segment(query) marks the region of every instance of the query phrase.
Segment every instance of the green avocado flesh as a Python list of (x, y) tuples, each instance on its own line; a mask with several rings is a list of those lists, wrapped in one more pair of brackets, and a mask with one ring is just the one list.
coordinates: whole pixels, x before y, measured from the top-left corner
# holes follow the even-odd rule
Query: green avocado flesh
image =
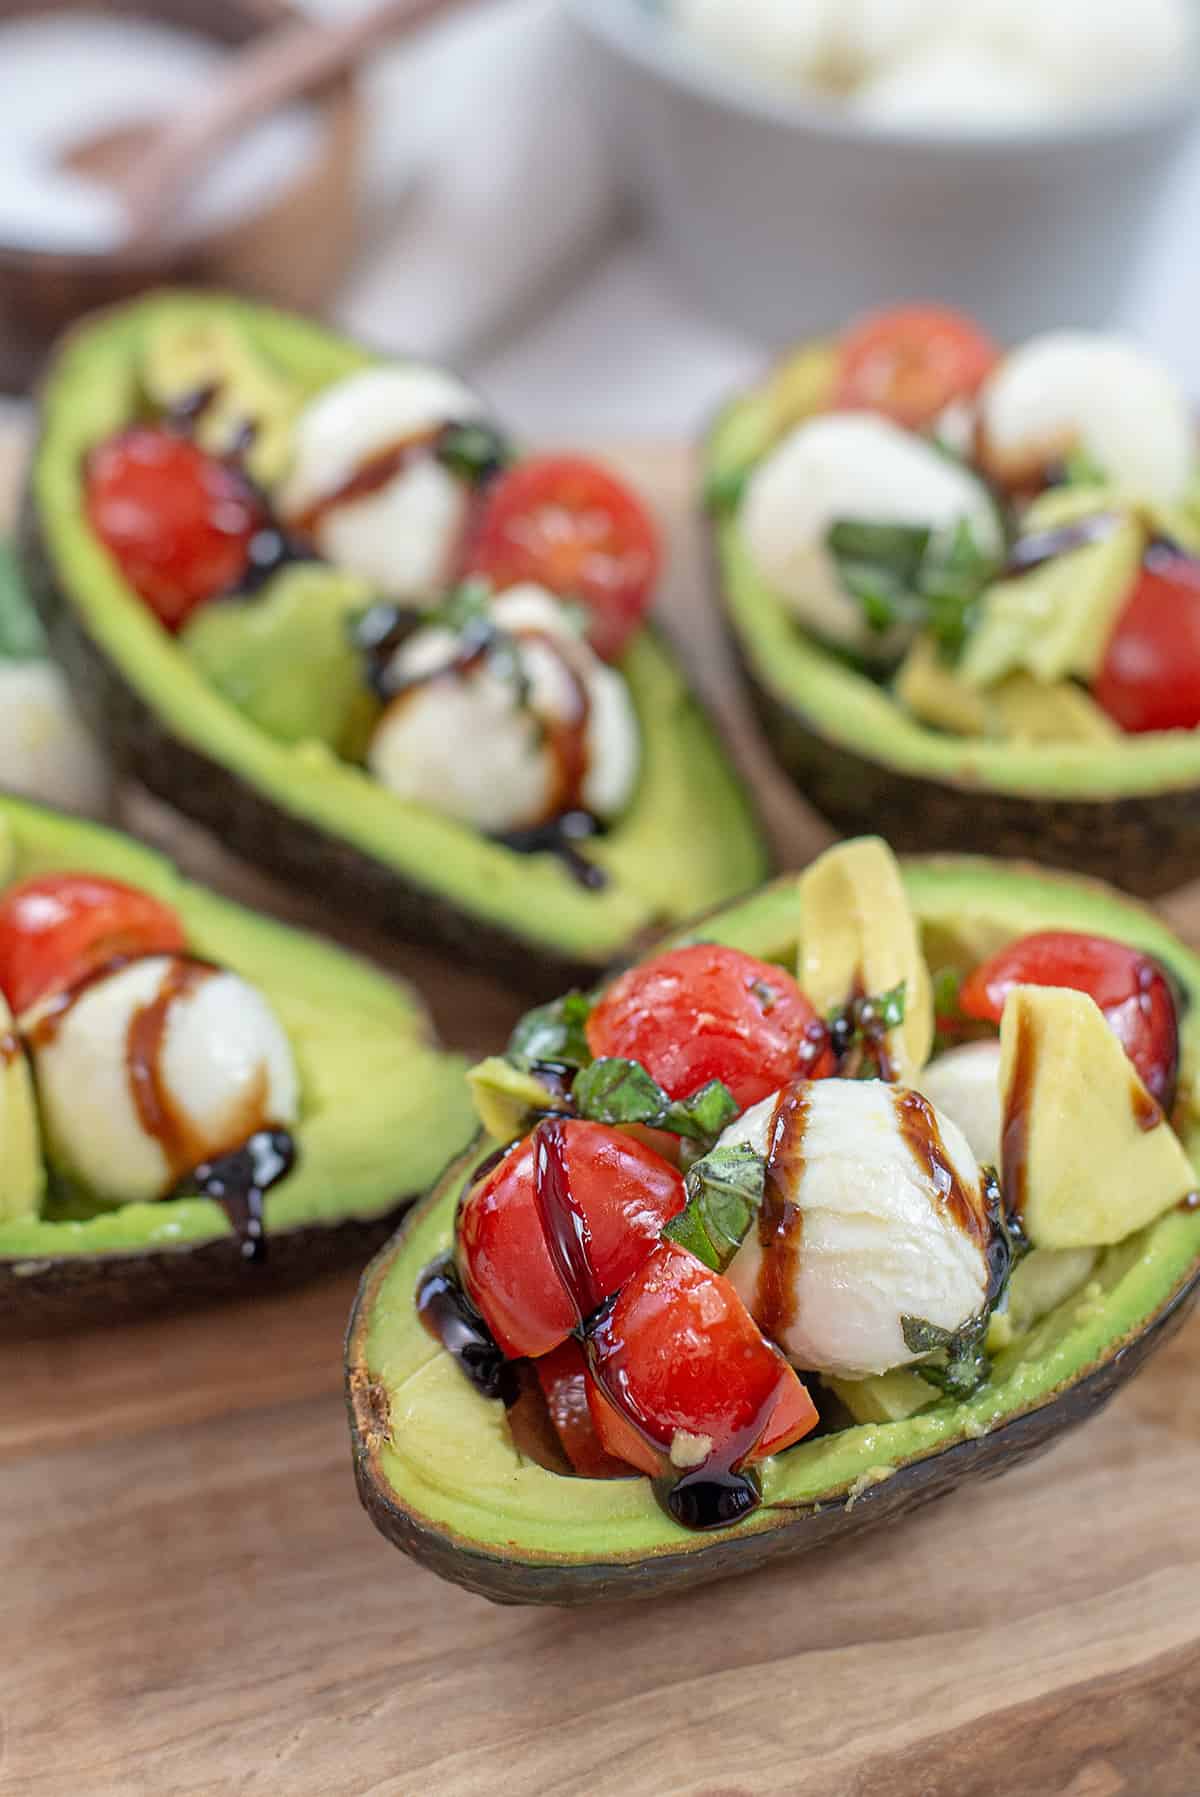
[[(287, 1033), (301, 1080), (301, 1111), (293, 1132), (298, 1148), (297, 1165), (264, 1200), (267, 1240), (292, 1230), (381, 1217), (428, 1184), (471, 1135), (473, 1116), (461, 1058), (436, 1049), (426, 1018), (415, 997), (342, 950), (248, 911), (182, 878), (165, 858), (115, 832), (15, 800), (0, 797), (0, 890), (20, 880), (57, 871), (85, 871), (115, 878), (159, 897), (174, 907), (184, 925), (189, 952), (239, 973), (265, 994)], [(99, 1208), (93, 1215), (44, 1216), (0, 1222), (0, 1265), (188, 1247), (231, 1235), (225, 1213), (209, 1199), (183, 1198)]]
[[(991, 1379), (967, 1402), (938, 1399), (916, 1415), (811, 1437), (764, 1464), (762, 1508), (734, 1528), (696, 1536), (670, 1524), (643, 1477), (608, 1481), (562, 1476), (523, 1456), (512, 1440), (502, 1404), (480, 1396), (416, 1317), (414, 1293), (420, 1271), (452, 1247), (457, 1199), (489, 1144), (481, 1142), (459, 1162), (367, 1272), (350, 1336), (348, 1367), (360, 1486), (381, 1527), (439, 1570), (481, 1591), (515, 1600), (577, 1601), (590, 1593), (578, 1583), (568, 1594), (557, 1576), (574, 1570), (603, 1585), (605, 1570), (662, 1557), (688, 1556), (700, 1577), (717, 1544), (791, 1528), (822, 1508), (872, 1502), (899, 1470), (989, 1433), (1051, 1403), (1104, 1366), (1172, 1304), (1196, 1273), (1200, 1248), (1200, 1213), (1178, 1208), (1082, 1267), (1087, 1277), (1026, 1332), (997, 1347)], [(1175, 1121), (1192, 1163), (1200, 1164), (1200, 960), (1185, 949), (1151, 914), (1097, 885), (980, 859), (933, 858), (905, 863), (904, 879), (932, 966), (967, 968), (1005, 942), (1039, 928), (1067, 927), (1107, 934), (1143, 947), (1170, 969), (1186, 999), (1181, 1025), (1182, 1077)], [(800, 910), (794, 881), (780, 881), (705, 923), (697, 935), (794, 967)], [(1046, 1258), (1048, 1272), (1067, 1257)]]
[[(365, 350), (301, 319), (231, 299), (167, 292), (101, 316), (68, 338), (43, 388), (41, 436), (30, 479), (36, 559), (86, 635), (172, 738), (201, 752), (228, 776), (231, 808), (238, 789), (252, 791), (275, 808), (264, 837), (296, 820), (460, 913), (565, 960), (602, 966), (643, 932), (727, 901), (763, 878), (766, 852), (752, 810), (703, 710), (653, 629), (639, 631), (620, 664), (636, 708), (642, 740), (641, 770), (632, 803), (612, 829), (588, 844), (587, 854), (608, 876), (601, 889), (587, 889), (551, 853), (520, 854), (433, 810), (406, 803), (328, 745), (346, 722), (335, 700), (316, 720), (271, 709), (271, 734), (231, 702), (176, 639), (169, 637), (125, 582), (87, 522), (82, 501), (82, 471), (88, 451), (133, 420), (143, 403), (139, 383), (147, 348), (163, 330), (221, 320), (304, 399), (372, 360)], [(233, 668), (224, 683), (248, 683), (263, 716), (258, 669)], [(182, 790), (164, 794), (187, 809), (190, 795)], [(209, 643), (211, 665), (223, 652)]]
[[(806, 727), (828, 742), (906, 775), (1020, 796), (1090, 801), (1156, 793), (1200, 785), (1200, 730), (1113, 736), (1113, 740), (991, 740), (930, 728), (916, 718), (885, 688), (805, 632), (755, 569), (733, 508), (719, 508), (714, 526), (719, 580), (728, 620), (752, 679), (779, 704), (798, 714)], [(736, 400), (721, 413), (707, 440), (704, 463), (705, 491), (715, 496), (736, 492), (740, 481), (768, 451), (781, 433), (821, 403), (810, 394), (806, 405), (772, 408), (765, 399), (801, 358), (793, 358), (758, 390)], [(1064, 564), (1105, 564), (1096, 579), (1105, 578), (1114, 549), (1079, 550), (1023, 577), (1020, 584), (1030, 596), (1066, 574)], [(1182, 520), (1189, 544), (1195, 540), (1195, 522)]]

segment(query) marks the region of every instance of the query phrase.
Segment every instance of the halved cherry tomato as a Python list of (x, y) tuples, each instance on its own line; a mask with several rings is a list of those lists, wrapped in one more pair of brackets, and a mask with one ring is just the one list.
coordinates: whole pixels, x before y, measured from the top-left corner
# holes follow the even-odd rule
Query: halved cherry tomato
[[(457, 1220), (460, 1268), (467, 1291), (506, 1357), (541, 1356), (563, 1341), (580, 1320), (560, 1277), (545, 1238), (535, 1187), (535, 1137), (524, 1139), (467, 1195)], [(617, 1292), (657, 1244), (663, 1224), (684, 1207), (686, 1197), (682, 1174), (634, 1138), (601, 1124), (572, 1119), (561, 1126), (564, 1161), (572, 1202), (587, 1227), (589, 1265), (600, 1298)]]
[(598, 654), (608, 660), (616, 659), (647, 611), (661, 560), (656, 524), (635, 494), (605, 469), (581, 457), (551, 456), (524, 461), (501, 475), (487, 491), (466, 552), (466, 572), (487, 576), (499, 590), (529, 580), (564, 598), (578, 600), (589, 612), (588, 637)]
[(972, 397), (999, 358), (999, 348), (972, 320), (949, 308), (917, 304), (877, 312), (854, 323), (842, 336), (839, 347), (839, 375), (834, 403), (837, 408), (878, 410), (907, 428), (919, 429), (931, 424), (946, 406), (956, 399)]
[(118, 882), (87, 873), (59, 873), (32, 878), (10, 889), (0, 902), (0, 989), (17, 1015), (46, 995), (66, 989), (111, 960), (182, 951), (187, 944), (179, 918), (166, 904), (148, 894)]
[(585, 1030), (594, 1057), (615, 1056), (638, 1060), (673, 1099), (687, 1097), (712, 1078), (723, 1080), (742, 1110), (770, 1094), (795, 1077), (820, 1077), (835, 1070), (825, 1027), (793, 978), (785, 971), (727, 946), (696, 944), (667, 952), (620, 975), (592, 1011)]
[(202, 452), (188, 440), (164, 429), (138, 426), (118, 434), (91, 453), (86, 469), (86, 505), (90, 526), (117, 561), (126, 579), (170, 631), (178, 631), (198, 605), (236, 586), (249, 567), (251, 539), (268, 523), (262, 505), (250, 485), (237, 471)]
[(1124, 730), (1131, 733), (1194, 728), (1200, 724), (1200, 560), (1169, 550), (1150, 550), (1130, 597), (1118, 618), (1092, 689), (1096, 701)]
[(1171, 988), (1160, 966), (1141, 951), (1106, 937), (1067, 931), (1046, 931), (1020, 938), (975, 969), (961, 987), (959, 1003), (967, 1016), (999, 1022), (1008, 992), (1015, 984), (1065, 987), (1087, 993), (1096, 1001), (1152, 1096), (1167, 1109), (1173, 1100), (1179, 1053), (1177, 1011)]
[(706, 1459), (752, 1461), (789, 1446), (817, 1425), (817, 1411), (794, 1370), (762, 1334), (729, 1281), (710, 1270), (679, 1245), (665, 1240), (623, 1289), (611, 1312), (598, 1324), (591, 1337), (588, 1400), (597, 1434), (606, 1451), (653, 1476)]
[(552, 1423), (564, 1451), (574, 1470), (582, 1476), (603, 1478), (629, 1475), (633, 1468), (606, 1452), (600, 1441), (591, 1418), (587, 1394), (586, 1364), (582, 1350), (574, 1340), (568, 1339), (550, 1353), (535, 1361), (534, 1366)]

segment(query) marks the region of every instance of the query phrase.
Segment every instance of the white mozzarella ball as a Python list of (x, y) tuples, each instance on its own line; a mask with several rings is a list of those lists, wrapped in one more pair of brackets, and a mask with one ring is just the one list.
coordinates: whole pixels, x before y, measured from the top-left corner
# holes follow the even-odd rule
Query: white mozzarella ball
[(61, 672), (47, 661), (0, 662), (0, 788), (89, 815), (106, 816), (112, 807), (112, 772), (107, 760), (80, 720)]
[[(166, 1197), (190, 1168), (240, 1145), (259, 1128), (293, 1123), (298, 1111), (298, 1079), (290, 1044), (270, 1005), (258, 990), (234, 974), (164, 956), (144, 958), (86, 987), (64, 1012), (39, 1029), (39, 1017), (55, 1003), (38, 1007), (21, 1022), (32, 1046), (40, 1107), (51, 1159), (99, 1197), (120, 1203)], [(157, 1052), (146, 1067), (132, 1050), (131, 1028), (177, 982), (180, 987), (170, 999)], [(157, 1125), (155, 1089), (163, 1100), (164, 1123)], [(180, 970), (197, 968), (191, 980)]]
[(862, 116), (880, 124), (952, 130), (997, 130), (1053, 120), (1062, 103), (1054, 82), (1042, 71), (983, 46), (942, 40), (920, 48), (886, 67), (862, 85), (854, 96), (854, 109)]
[(844, 588), (826, 540), (831, 525), (840, 520), (950, 528), (965, 520), (981, 548), (998, 550), (1001, 530), (986, 488), (969, 472), (917, 436), (870, 412), (829, 413), (800, 424), (774, 448), (753, 473), (738, 514), (746, 545), (761, 575), (807, 628), (823, 638), (863, 654), (894, 655), (902, 649), (909, 632), (896, 628), (882, 636), (870, 629), (861, 607)]
[(951, 1119), (962, 1132), (977, 1160), (984, 1165), (999, 1166), (1003, 1110), (1000, 1087), (1000, 1045), (998, 1040), (983, 1040), (958, 1046), (928, 1064), (920, 1076), (919, 1089), (939, 1113)]
[(601, 661), (573, 628), (564, 606), (542, 589), (528, 583), (501, 594), (492, 604), (491, 615), (508, 637), (523, 681), (519, 682), (505, 647), (461, 671), (452, 668), (460, 639), (440, 625), (421, 629), (400, 646), (388, 669), (391, 679), (415, 682), (389, 703), (368, 745), (368, 765), (377, 778), (408, 801), (425, 804), (484, 831), (499, 833), (535, 827), (561, 807), (562, 773), (546, 724), (567, 724), (582, 715), (584, 773), (577, 802), (602, 820), (618, 814), (631, 796), (639, 765), (639, 734), (636, 716), (624, 677)]
[[(954, 1331), (981, 1310), (988, 1288), (986, 1216), (978, 1165), (964, 1135), (948, 1117), (933, 1113), (943, 1152), (979, 1222), (972, 1232), (955, 1213), (901, 1127), (897, 1102), (915, 1095), (882, 1081), (814, 1081), (789, 1201), (799, 1210), (790, 1320), (778, 1344), (798, 1367), (838, 1377), (860, 1379), (919, 1359), (905, 1345), (901, 1321), (906, 1314)], [(727, 1272), (751, 1313), (756, 1313), (763, 1252), (753, 1225)], [(721, 1136), (721, 1145), (746, 1141), (765, 1156), (777, 1099), (774, 1095), (749, 1110)]]
[(1055, 86), (1062, 104), (1074, 110), (1112, 100), (1127, 101), (1133, 93), (1175, 83), (1190, 66), (1195, 48), (1195, 18), (1191, 0), (1141, 0), (1135, 8), (1126, 0), (966, 0), (957, 10), (955, 29), (1022, 62)]
[(1134, 492), (1170, 504), (1183, 499), (1195, 466), (1196, 437), (1188, 401), (1166, 366), (1148, 350), (1119, 336), (1081, 331), (1057, 331), (1034, 338), (1004, 358), (980, 393), (981, 456), (988, 469), (1008, 485), (1022, 486), (1069, 452), (1081, 450), (1098, 465), (1107, 479)]
[(464, 383), (436, 368), (418, 365), (366, 368), (322, 390), (300, 414), (295, 424), (293, 467), (279, 500), (284, 521), (296, 523), (313, 507), (321, 508), (313, 534), (316, 546), (325, 559), (375, 582), (390, 597), (412, 600), (431, 599), (448, 580), (469, 509), (467, 486), (427, 450), (415, 456), (374, 491), (325, 506), (367, 463), (410, 438), (447, 423), (477, 420), (484, 416), (482, 402)]

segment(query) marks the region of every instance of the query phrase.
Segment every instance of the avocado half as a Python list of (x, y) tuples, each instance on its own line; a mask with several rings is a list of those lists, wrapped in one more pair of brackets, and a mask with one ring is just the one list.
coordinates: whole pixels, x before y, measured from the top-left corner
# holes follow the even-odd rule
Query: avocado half
[(702, 450), (705, 492), (715, 499), (708, 525), (717, 598), (755, 712), (779, 762), (817, 809), (846, 832), (880, 828), (899, 851), (962, 850), (1005, 855), (1034, 855), (1047, 863), (1107, 879), (1144, 896), (1165, 892), (1200, 873), (1200, 731), (1122, 736), (1113, 743), (1016, 744), (960, 737), (922, 725), (866, 674), (805, 632), (756, 572), (731, 505), (721, 503), (787, 430), (820, 407), (822, 361), (831, 351), (819, 343), (795, 352), (754, 389), (725, 406), (708, 433)]
[[(591, 1481), (551, 1471), (517, 1451), (501, 1403), (481, 1397), (418, 1320), (413, 1297), (420, 1271), (452, 1247), (456, 1202), (489, 1144), (478, 1142), (454, 1163), (364, 1275), (347, 1335), (347, 1394), (357, 1482), (364, 1505), (382, 1534), (437, 1573), (497, 1602), (569, 1605), (658, 1594), (837, 1542), (978, 1478), (997, 1474), (1052, 1443), (1062, 1431), (1094, 1415), (1181, 1321), (1200, 1288), (1200, 1212), (1179, 1208), (1103, 1255), (1090, 1281), (995, 1357), (991, 1380), (968, 1402), (941, 1401), (903, 1422), (863, 1424), (810, 1438), (764, 1464), (763, 1506), (744, 1523), (712, 1534), (691, 1535), (664, 1517), (645, 1478)], [(1200, 1071), (1200, 961), (1147, 912), (1097, 884), (985, 859), (933, 858), (906, 862), (905, 880), (933, 966), (967, 967), (1017, 935), (1053, 926), (1093, 930), (1139, 944), (1170, 969), (1182, 995), (1183, 1091), (1191, 1090)], [(795, 966), (799, 908), (795, 881), (781, 880), (706, 921), (694, 934)], [(1199, 1112), (1178, 1120), (1189, 1157), (1200, 1166)]]
[(649, 934), (752, 888), (766, 873), (765, 845), (753, 810), (706, 714), (656, 630), (639, 631), (620, 664), (633, 697), (642, 732), (643, 760), (637, 791), (628, 812), (587, 850), (607, 878), (603, 889), (588, 890), (550, 853), (520, 853), (431, 810), (405, 803), (363, 771), (313, 742), (286, 745), (262, 731), (210, 685), (134, 594), (88, 526), (83, 507), (83, 466), (88, 450), (139, 414), (139, 369), (146, 346), (162, 328), (219, 317), (305, 397), (372, 360), (366, 350), (305, 320), (231, 298), (165, 292), (97, 316), (64, 339), (41, 393), (40, 436), (30, 469), (21, 535), (24, 569), (51, 641), (90, 717), (123, 769), (250, 859), (303, 882), (402, 937), (434, 943), (527, 987), (551, 990), (594, 973)]
[(96, 1207), (94, 1215), (50, 1214), (27, 1220), (0, 1220), (0, 1332), (24, 1333), (104, 1321), (217, 1295), (247, 1296), (290, 1285), (333, 1267), (360, 1261), (386, 1239), (403, 1211), (469, 1138), (474, 1126), (464, 1080), (464, 1060), (437, 1049), (428, 1020), (416, 996), (341, 949), (256, 914), (182, 878), (169, 861), (117, 832), (17, 800), (0, 797), (0, 889), (37, 874), (69, 870), (101, 873), (151, 892), (176, 908), (191, 951), (239, 973), (264, 991), (288, 1033), (301, 1078), (301, 1116), (294, 1130), (298, 1164), (265, 1200), (266, 1257), (247, 1263), (222, 1210), (210, 1200), (186, 1196), (149, 1203)]

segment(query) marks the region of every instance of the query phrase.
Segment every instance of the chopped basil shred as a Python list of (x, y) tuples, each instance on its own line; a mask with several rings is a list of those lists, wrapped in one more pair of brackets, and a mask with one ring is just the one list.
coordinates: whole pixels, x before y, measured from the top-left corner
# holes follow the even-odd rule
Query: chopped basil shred
[(890, 1059), (885, 1038), (894, 1029), (903, 1023), (906, 1012), (906, 982), (901, 981), (897, 986), (877, 995), (857, 997), (844, 1006), (834, 1009), (827, 1018), (831, 1045), (838, 1058), (840, 1077), (873, 1079), (890, 1076)]
[(882, 635), (899, 623), (927, 629), (946, 658), (957, 658), (976, 622), (984, 590), (1002, 572), (1002, 559), (982, 549), (966, 520), (959, 520), (951, 530), (934, 530), (928, 527), (843, 519), (830, 525), (826, 541), (846, 590), (859, 603), (869, 628)]
[(573, 991), (559, 999), (530, 1011), (518, 1022), (508, 1043), (507, 1056), (517, 1066), (527, 1070), (539, 1063), (555, 1063), (571, 1068), (585, 1068), (592, 1060), (585, 1032), (593, 1001), (590, 996), (579, 991)]
[(687, 1249), (715, 1272), (725, 1272), (758, 1213), (763, 1195), (765, 1162), (749, 1143), (720, 1146), (693, 1164), (686, 1176), (688, 1200), (685, 1209), (666, 1224), (663, 1234)]
[(616, 1057), (603, 1057), (580, 1070), (571, 1089), (578, 1114), (585, 1119), (613, 1125), (636, 1123), (665, 1130), (710, 1145), (739, 1112), (729, 1089), (720, 1080), (711, 1080), (685, 1099), (672, 1100), (637, 1061)]
[(478, 421), (449, 423), (439, 434), (436, 449), (437, 459), (453, 473), (474, 485), (499, 473), (514, 460), (514, 452), (506, 437), (491, 425)]

